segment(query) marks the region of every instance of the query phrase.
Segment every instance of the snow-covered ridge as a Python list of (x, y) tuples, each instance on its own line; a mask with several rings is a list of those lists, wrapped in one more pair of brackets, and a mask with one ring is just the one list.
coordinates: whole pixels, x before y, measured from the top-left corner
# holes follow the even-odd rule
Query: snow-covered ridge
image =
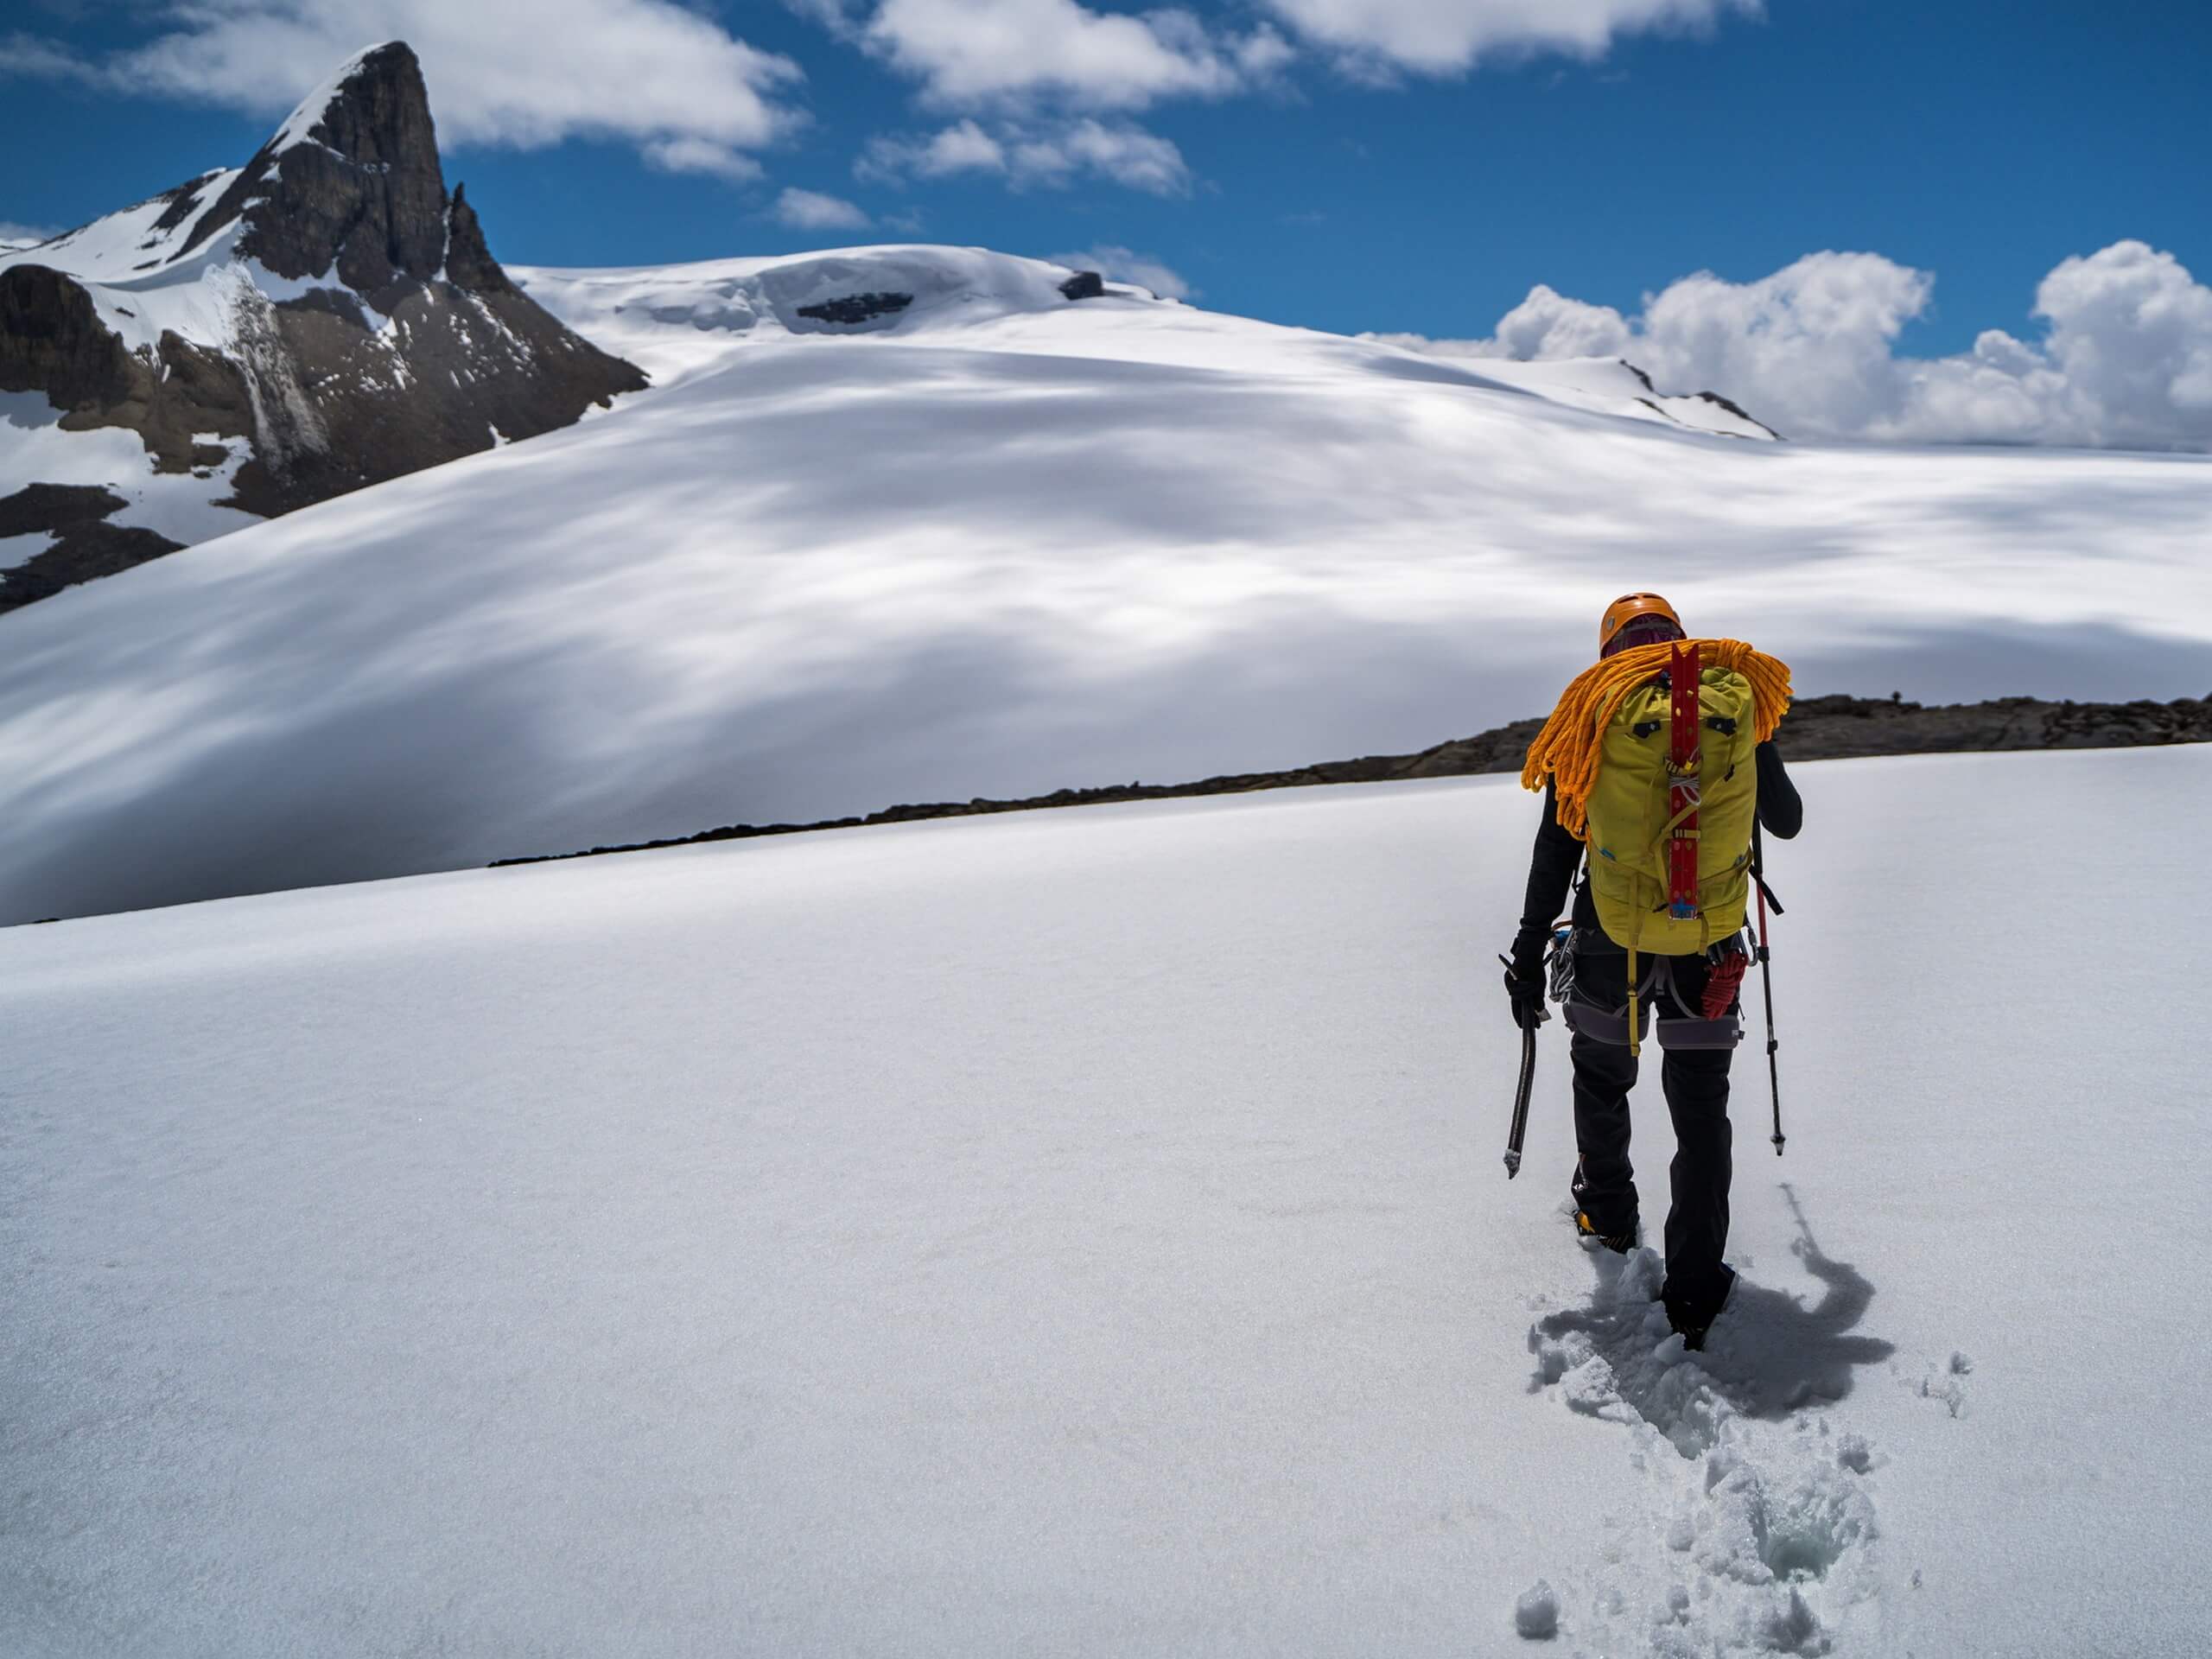
[[(1066, 313), (1074, 303), (1062, 289), (1076, 274), (1065, 267), (976, 248), (904, 245), (837, 249), (802, 255), (727, 258), (674, 266), (582, 270), (515, 266), (509, 270), (517, 284), (578, 333), (642, 367), (663, 387), (729, 360), (730, 353), (748, 341), (814, 334), (885, 334), (906, 340), (933, 331), (969, 329), (1011, 315)], [(1105, 284), (1102, 298), (1079, 302), (1092, 306), (1120, 301), (1160, 303), (1133, 285)], [(839, 302), (874, 301), (847, 308)]]
[(1779, 435), (1731, 402), (1712, 392), (1673, 396), (1659, 394), (1649, 378), (1633, 365), (1614, 357), (1524, 361), (1503, 359), (1478, 359), (1483, 376), (1573, 407), (1630, 418), (1651, 419), (1716, 435), (1770, 442)]
[[(576, 332), (644, 368), (663, 387), (726, 364), (747, 344), (802, 334), (874, 334), (912, 343), (1039, 353), (1054, 352), (1232, 372), (1276, 372), (1303, 359), (1332, 372), (1348, 362), (1382, 374), (1453, 380), (1476, 390), (1515, 390), (1577, 410), (1722, 436), (1772, 440), (1774, 433), (1741, 411), (1711, 397), (1662, 397), (1634, 367), (1612, 359), (1541, 363), (1448, 363), (1375, 340), (1350, 338), (1195, 308), (1131, 284), (1103, 283), (1096, 297), (1071, 302), (1070, 268), (977, 248), (883, 245), (802, 255), (707, 261), (670, 267), (595, 270), (513, 267), (517, 283)], [(899, 300), (863, 317), (835, 315), (838, 301)]]
[(14, 245), (0, 252), (0, 270), (15, 264), (36, 264), (57, 270), (90, 284), (130, 283), (158, 274), (193, 245), (200, 222), (240, 175), (241, 168), (214, 168), (175, 188), (102, 217), (41, 243)]

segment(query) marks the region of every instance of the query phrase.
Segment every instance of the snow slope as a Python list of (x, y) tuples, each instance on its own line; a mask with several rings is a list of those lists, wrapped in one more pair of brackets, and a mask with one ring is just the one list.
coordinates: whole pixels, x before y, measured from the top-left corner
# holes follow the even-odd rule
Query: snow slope
[[(359, 492), (39, 604), (0, 623), (0, 922), (456, 866), (740, 823), (832, 817), (896, 803), (1275, 767), (1423, 746), (1544, 709), (1588, 655), (1595, 617), (1621, 591), (1662, 588), (1700, 630), (1751, 639), (1794, 664), (1801, 689), (1916, 696), (2202, 696), (2212, 635), (2212, 464), (2200, 458), (1752, 444), (1567, 408), (1432, 357), (1122, 293), (1066, 302), (1060, 269), (968, 249), (892, 248), (643, 273), (524, 274), (535, 297), (670, 383), (562, 432)], [(909, 310), (853, 335), (795, 332), (816, 296), (912, 291)]]
[[(344, 1653), (1482, 1656), (1516, 1652), (1515, 1602), (1548, 1582), (1565, 1654), (2192, 1655), (2212, 1624), (2205, 1326), (2189, 1249), (2207, 1220), (2200, 1027), (2172, 1011), (2202, 956), (2212, 874), (2170, 851), (2212, 786), (2212, 752), (2191, 750), (1827, 763), (1799, 769), (1809, 830), (1773, 854), (1788, 1157), (1772, 1159), (1757, 1041), (1738, 1065), (1734, 1301), (1700, 1358), (1654, 1332), (1651, 1262), (1583, 1255), (1558, 1211), (1572, 1163), (1564, 1039), (1546, 1029), (1525, 1174), (1509, 1185), (1499, 1162), (1516, 1050), (1491, 959), (1516, 913), (1535, 804), (1503, 779), (1306, 791), (903, 826), (293, 894), (0, 932), (0, 1275), (9, 1525), (0, 1531), (0, 1651), (36, 1656)], [(1645, 1192), (1663, 1194), (1669, 1135), (1649, 1082), (1637, 1105)]]

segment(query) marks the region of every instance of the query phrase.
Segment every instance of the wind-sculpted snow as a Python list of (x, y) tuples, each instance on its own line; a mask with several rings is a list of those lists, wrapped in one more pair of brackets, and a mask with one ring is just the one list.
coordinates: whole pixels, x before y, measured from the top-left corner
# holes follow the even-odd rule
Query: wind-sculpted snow
[[(815, 820), (919, 801), (1282, 768), (1357, 753), (1402, 753), (1548, 709), (1613, 596), (1657, 587), (1702, 631), (1748, 639), (1793, 664), (1800, 690), (1914, 696), (2202, 696), (2212, 639), (2212, 461), (2105, 454), (1855, 448), (1726, 440), (1561, 406), (1452, 364), (1372, 343), (1215, 315), (1125, 290), (1068, 302), (1061, 268), (967, 251), (888, 249), (645, 273), (520, 274), (547, 302), (667, 383), (572, 429), (359, 492), (30, 607), (0, 622), (0, 922), (446, 868), (748, 823)], [(884, 329), (794, 334), (779, 309), (887, 290), (917, 296)]]
[[(13, 1656), (321, 1653), (1098, 1655), (1863, 1656), (2190, 1654), (2212, 1623), (2203, 1321), (2189, 1243), (2211, 1181), (2199, 1025), (2174, 1013), (2212, 906), (2212, 869), (2171, 852), (2212, 787), (2212, 747), (1827, 763), (1798, 768), (1807, 830), (1770, 853), (1788, 1156), (1772, 1157), (1758, 1019), (1735, 1071), (1734, 1297), (1697, 1355), (1665, 1332), (1654, 1255), (1585, 1254), (1559, 1211), (1573, 1163), (1566, 1042), (1545, 1029), (1521, 1178), (1500, 1166), (1518, 1048), (1493, 963), (1518, 914), (1536, 804), (1503, 778), (1326, 790), (906, 825), (279, 895), (0, 931), (0, 1382), (9, 1522), (0, 1533), (0, 1651)], [(1671, 1137), (1653, 1076), (1634, 1099), (1647, 1237), (1660, 1237)]]

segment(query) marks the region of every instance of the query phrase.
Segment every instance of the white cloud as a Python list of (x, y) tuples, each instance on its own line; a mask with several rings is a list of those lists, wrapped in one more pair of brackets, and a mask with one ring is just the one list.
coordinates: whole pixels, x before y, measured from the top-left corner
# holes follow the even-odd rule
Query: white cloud
[(1032, 138), (1015, 146), (1011, 168), (1016, 179), (1059, 185), (1079, 173), (1100, 176), (1130, 188), (1160, 195), (1186, 194), (1191, 186), (1191, 173), (1178, 147), (1172, 141), (1128, 123), (1109, 124), (1087, 117), (1049, 134)]
[(1790, 435), (1944, 442), (1986, 442), (2212, 450), (2212, 293), (2171, 255), (2132, 239), (2061, 263), (2039, 285), (2033, 315), (2047, 326), (2040, 343), (1990, 328), (1967, 353), (1929, 359), (1897, 356), (1894, 346), (1904, 327), (1927, 310), (1935, 278), (1872, 253), (1813, 253), (1760, 280), (1739, 283), (1700, 272), (1646, 298), (1637, 317), (1567, 298), (1541, 284), (1484, 339), (1464, 340), (1379, 336), (1439, 355), (1529, 359), (1592, 355), (1628, 356), (1667, 393), (1717, 391)]
[(59, 227), (28, 225), (7, 220), (0, 220), (0, 244), (32, 245), (46, 240), (59, 233)]
[(726, 176), (735, 150), (764, 146), (791, 130), (802, 118), (780, 99), (802, 77), (791, 60), (753, 48), (696, 10), (671, 0), (192, 0), (164, 9), (181, 26), (143, 46), (92, 60), (20, 35), (0, 48), (0, 70), (87, 79), (133, 93), (153, 93), (278, 117), (351, 54), (377, 40), (405, 39), (422, 58), (442, 141), (537, 147), (581, 135), (666, 146), (684, 143), (721, 147)]
[(899, 184), (910, 179), (940, 179), (960, 174), (997, 175), (1015, 188), (1060, 188), (1090, 176), (1159, 195), (1185, 195), (1192, 188), (1191, 168), (1173, 142), (1126, 120), (1109, 122), (1088, 116), (1057, 121), (1013, 119), (995, 121), (991, 131), (970, 118), (926, 137), (881, 136), (871, 140), (854, 167), (855, 176), (866, 181)]
[(723, 144), (697, 137), (652, 140), (644, 146), (642, 153), (648, 164), (660, 170), (680, 174), (702, 174), (740, 183), (757, 182), (765, 172), (760, 162)]
[(0, 76), (72, 80), (96, 84), (101, 73), (92, 63), (62, 46), (19, 31), (0, 38)]
[(908, 178), (938, 179), (965, 172), (1005, 174), (1008, 165), (1005, 147), (971, 118), (966, 118), (924, 138), (887, 135), (872, 138), (854, 167), (855, 176), (868, 181), (899, 183)]
[(1241, 39), (1215, 34), (1189, 11), (1168, 8), (1138, 16), (1095, 11), (1072, 0), (883, 0), (861, 30), (863, 41), (893, 67), (922, 84), (925, 100), (944, 108), (1027, 104), (1042, 96), (1085, 109), (1135, 109), (1170, 96), (1218, 97), (1243, 89), (1249, 78), (1279, 69), (1289, 49), (1270, 29)]
[(2050, 323), (2047, 357), (2066, 380), (2078, 420), (2096, 433), (2093, 442), (2129, 443), (2180, 430), (2201, 446), (2212, 447), (2212, 289), (2198, 283), (2172, 255), (2127, 239), (2088, 257), (2067, 258), (2047, 276), (2038, 289), (2036, 315)]
[(1500, 320), (1490, 354), (1522, 359), (1615, 355), (1625, 348), (1630, 330), (1618, 311), (1562, 296), (1545, 284), (1534, 287), (1526, 299)]
[(781, 192), (772, 212), (779, 222), (792, 228), (810, 230), (855, 230), (867, 228), (870, 223), (869, 216), (855, 203), (830, 195), (789, 187)]
[(1338, 52), (1344, 67), (1368, 75), (1395, 69), (1441, 75), (1459, 73), (1488, 57), (1553, 53), (1592, 60), (1603, 54), (1618, 35), (1641, 31), (1708, 29), (1727, 13), (1758, 14), (1761, 0), (1266, 0), (1270, 8), (1307, 39)]
[(1163, 260), (1154, 255), (1139, 253), (1119, 245), (1100, 245), (1078, 251), (1056, 253), (1047, 256), (1050, 261), (1076, 270), (1096, 270), (1109, 281), (1133, 283), (1147, 289), (1163, 297), (1184, 300), (1196, 297), (1198, 290)]

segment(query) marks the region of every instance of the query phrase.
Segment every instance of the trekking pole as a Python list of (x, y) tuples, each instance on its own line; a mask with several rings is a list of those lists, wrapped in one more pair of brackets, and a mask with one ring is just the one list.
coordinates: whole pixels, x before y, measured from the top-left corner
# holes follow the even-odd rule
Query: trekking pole
[[(1762, 970), (1767, 1034), (1766, 1051), (1773, 1101), (1774, 1131), (1770, 1138), (1778, 1159), (1783, 1155), (1785, 1139), (1782, 1126), (1777, 1056), (1778, 1039), (1776, 1034), (1767, 918), (1770, 893), (1764, 878), (1763, 843), (1756, 820), (1753, 828), (1753, 855), (1751, 871), (1758, 897), (1758, 933), (1756, 956)], [(1777, 899), (1772, 904), (1776, 914), (1784, 913)]]
[[(1535, 1019), (1522, 1027), (1522, 1044), (1517, 1084), (1509, 1135), (1509, 1143), (1503, 1160), (1510, 1180), (1516, 1177), (1521, 1162), (1535, 1068), (1536, 1027), (1549, 1016), (1539, 1003)], [(1510, 972), (1514, 964), (1502, 955), (1500, 960)]]

